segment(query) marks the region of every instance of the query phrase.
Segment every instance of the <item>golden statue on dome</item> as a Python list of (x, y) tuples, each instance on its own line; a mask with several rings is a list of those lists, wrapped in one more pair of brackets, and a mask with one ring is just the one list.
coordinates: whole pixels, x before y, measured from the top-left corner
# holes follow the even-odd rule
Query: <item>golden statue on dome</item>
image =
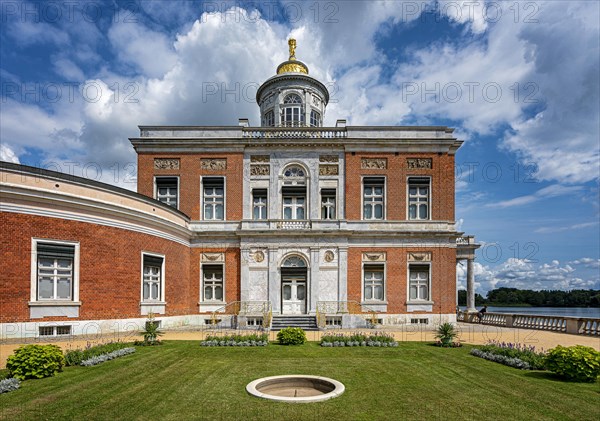
[(289, 60), (294, 60), (296, 59), (295, 54), (296, 45), (296, 41), (294, 38), (290, 38), (288, 41), (289, 51)]
[(296, 39), (291, 38), (288, 40), (289, 52), (289, 58), (287, 61), (280, 64), (277, 69), (277, 74), (290, 73), (299, 73), (308, 74), (308, 67), (302, 62), (296, 59), (295, 55), (296, 45), (297, 47)]

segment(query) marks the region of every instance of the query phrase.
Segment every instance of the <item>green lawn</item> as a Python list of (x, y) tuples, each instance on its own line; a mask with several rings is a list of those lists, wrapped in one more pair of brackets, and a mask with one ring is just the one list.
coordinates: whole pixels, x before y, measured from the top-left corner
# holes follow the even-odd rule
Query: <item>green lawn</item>
[[(222, 420), (427, 420), (434, 419), (487, 420), (600, 419), (600, 385), (562, 382), (548, 373), (522, 371), (470, 356), (468, 347), (444, 349), (421, 343), (400, 343), (399, 348), (320, 348), (316, 343), (287, 347), (272, 344), (265, 348), (203, 348), (196, 342), (171, 341), (160, 347), (141, 347), (135, 354), (91, 367), (69, 367), (54, 377), (23, 382), (20, 390), (0, 395), (0, 419), (188, 420), (193, 419)], [(245, 385), (256, 378), (282, 374), (312, 374), (334, 378), (345, 384), (347, 390), (342, 396), (322, 403), (302, 404), (275, 403), (250, 396), (245, 392)]]

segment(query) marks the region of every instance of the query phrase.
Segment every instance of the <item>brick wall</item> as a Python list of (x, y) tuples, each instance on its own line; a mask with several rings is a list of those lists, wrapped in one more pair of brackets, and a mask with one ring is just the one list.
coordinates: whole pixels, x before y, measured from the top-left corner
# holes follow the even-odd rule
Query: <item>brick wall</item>
[(407, 290), (408, 286), (407, 273), (409, 252), (431, 252), (432, 256), (431, 269), (431, 298), (434, 303), (432, 313), (437, 314), (455, 313), (456, 299), (456, 250), (449, 248), (357, 248), (351, 247), (348, 251), (348, 300), (361, 301), (363, 284), (362, 253), (367, 252), (386, 252), (386, 268), (385, 293), (388, 303), (387, 312), (393, 314), (406, 313)]
[[(351, 220), (362, 220), (361, 202), (362, 198), (362, 176), (386, 176), (386, 205), (385, 219), (390, 220), (407, 220), (407, 176), (430, 176), (432, 181), (431, 194), (431, 220), (454, 220), (454, 156), (446, 154), (431, 154), (381, 153), (346, 153), (346, 219)], [(361, 169), (361, 158), (387, 158), (387, 169)], [(406, 161), (409, 158), (430, 158), (432, 162), (432, 169), (408, 169)]]
[[(129, 318), (140, 317), (141, 271), (141, 251), (147, 251), (165, 255), (165, 295), (167, 316), (190, 314), (197, 312), (197, 300), (193, 300), (193, 285), (197, 283), (197, 277), (190, 282), (190, 254), (187, 246), (149, 235), (116, 228), (55, 218), (0, 212), (0, 241), (3, 273), (0, 279), (0, 323), (29, 321), (29, 311), (31, 264), (31, 237), (80, 242), (80, 248), (80, 320)], [(38, 321), (73, 320), (78, 319), (44, 317)]]
[[(238, 153), (190, 154), (151, 154), (139, 153), (138, 158), (138, 192), (154, 198), (154, 176), (179, 176), (179, 209), (186, 214), (193, 220), (201, 220), (201, 203), (200, 180), (201, 176), (221, 176), (226, 177), (226, 220), (242, 220), (243, 197), (242, 193), (243, 183), (243, 154)], [(170, 170), (154, 169), (154, 158), (180, 158), (180, 170)], [(227, 160), (227, 168), (223, 170), (201, 170), (201, 160), (209, 158), (223, 158)]]

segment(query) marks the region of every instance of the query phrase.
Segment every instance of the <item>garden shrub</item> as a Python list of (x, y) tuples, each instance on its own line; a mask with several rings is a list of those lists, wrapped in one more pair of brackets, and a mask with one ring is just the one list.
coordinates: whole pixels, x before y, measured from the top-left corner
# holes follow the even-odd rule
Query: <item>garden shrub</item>
[(539, 353), (533, 345), (524, 345), (517, 343), (511, 343), (491, 341), (485, 345), (476, 347), (481, 351), (510, 358), (515, 358), (528, 363), (529, 369), (538, 370), (545, 370), (545, 354), (542, 349)]
[(16, 390), (20, 387), (20, 380), (16, 378), (10, 378), (6, 379), (0, 380), (0, 394), (5, 393)]
[(361, 346), (382, 347), (397, 347), (398, 345), (393, 336), (382, 332), (378, 332), (367, 334), (359, 332), (349, 334), (337, 334), (323, 335), (321, 339), (321, 346), (326, 347), (357, 347)]
[(564, 347), (560, 345), (548, 351), (545, 361), (547, 369), (571, 381), (584, 382), (594, 382), (600, 374), (600, 353), (592, 348), (579, 345), (568, 347)]
[(56, 372), (61, 371), (64, 364), (64, 357), (60, 348), (55, 345), (26, 345), (15, 350), (13, 355), (8, 357), (6, 366), (9, 370), (12, 376), (21, 380), (33, 378), (43, 378), (53, 376)]
[(130, 345), (126, 343), (120, 342), (109, 342), (109, 343), (93, 346), (88, 343), (85, 349), (81, 350), (80, 349), (70, 350), (65, 353), (65, 366), (73, 366), (80, 365), (82, 361), (118, 350), (126, 348)]
[(116, 358), (134, 353), (137, 350), (133, 347), (129, 347), (127, 348), (119, 349), (108, 353), (92, 357), (88, 359), (81, 361), (81, 366), (91, 366), (99, 364)]
[(291, 327), (287, 327), (279, 331), (277, 335), (277, 339), (281, 345), (299, 345), (304, 344), (307, 340), (305, 332), (300, 328)]
[(268, 334), (263, 333), (261, 334), (252, 334), (240, 335), (236, 334), (232, 335), (215, 336), (211, 335), (206, 336), (205, 340), (201, 341), (201, 346), (268, 346)]

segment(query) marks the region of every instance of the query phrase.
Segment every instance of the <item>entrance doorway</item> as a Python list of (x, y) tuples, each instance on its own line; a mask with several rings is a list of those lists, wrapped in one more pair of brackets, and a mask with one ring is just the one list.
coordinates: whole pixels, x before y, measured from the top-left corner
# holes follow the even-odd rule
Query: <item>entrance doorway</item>
[(282, 275), (282, 314), (288, 314), (292, 315), (299, 314), (306, 314), (306, 275)]

